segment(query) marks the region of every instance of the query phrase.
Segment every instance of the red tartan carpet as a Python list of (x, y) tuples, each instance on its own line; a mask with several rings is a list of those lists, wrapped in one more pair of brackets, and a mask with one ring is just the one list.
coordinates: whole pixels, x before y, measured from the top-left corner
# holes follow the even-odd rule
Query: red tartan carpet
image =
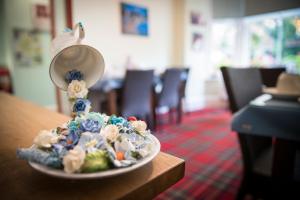
[(180, 199), (184, 200), (193, 199), (205, 200), (218, 199), (234, 199), (240, 183), (242, 166), (237, 138), (235, 133), (230, 131), (230, 122), (231, 116), (228, 111), (222, 110), (204, 110), (184, 116), (183, 122), (179, 125), (169, 125), (159, 128), (156, 134), (162, 145), (162, 151), (184, 159), (186, 163), (185, 177), (170, 188), (156, 197), (157, 200)]

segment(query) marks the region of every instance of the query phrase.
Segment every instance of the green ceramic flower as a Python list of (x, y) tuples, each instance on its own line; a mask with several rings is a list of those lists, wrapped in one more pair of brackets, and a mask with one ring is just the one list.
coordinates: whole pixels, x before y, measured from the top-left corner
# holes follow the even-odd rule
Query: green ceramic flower
[(99, 150), (92, 153), (87, 154), (85, 158), (84, 163), (82, 167), (82, 172), (88, 172), (86, 173), (93, 172), (102, 171), (108, 169), (109, 169), (109, 160), (106, 152), (102, 150)]

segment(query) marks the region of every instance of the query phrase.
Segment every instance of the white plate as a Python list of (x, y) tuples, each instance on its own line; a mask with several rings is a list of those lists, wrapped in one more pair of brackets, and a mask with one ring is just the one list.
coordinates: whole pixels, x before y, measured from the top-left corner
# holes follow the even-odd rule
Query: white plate
[(30, 166), (34, 168), (36, 170), (42, 173), (52, 176), (61, 178), (72, 179), (86, 179), (101, 178), (114, 176), (126, 173), (132, 171), (141, 167), (147, 164), (153, 160), (157, 155), (160, 151), (160, 142), (155, 136), (151, 135), (149, 136), (153, 142), (153, 149), (151, 153), (147, 156), (144, 158), (140, 160), (135, 164), (128, 167), (112, 169), (100, 172), (90, 173), (79, 173), (69, 174), (64, 172), (63, 170), (55, 169), (36, 163), (32, 162), (29, 162)]

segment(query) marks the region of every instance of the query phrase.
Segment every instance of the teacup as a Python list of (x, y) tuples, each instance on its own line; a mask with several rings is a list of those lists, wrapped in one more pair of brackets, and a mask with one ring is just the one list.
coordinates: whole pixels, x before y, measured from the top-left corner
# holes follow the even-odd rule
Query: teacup
[[(55, 85), (63, 90), (67, 90), (68, 84), (65, 80), (65, 76), (68, 71), (75, 70), (80, 71), (83, 75), (83, 79), (86, 83), (87, 88), (88, 88), (95, 84), (103, 75), (105, 66), (103, 57), (99, 51), (92, 47), (81, 43), (85, 35), (83, 27), (81, 23), (77, 23), (72, 30), (67, 31), (53, 39), (52, 44), (52, 52), (53, 58), (51, 63), (49, 72), (51, 79)], [(75, 35), (76, 30), (80, 30), (78, 36)]]

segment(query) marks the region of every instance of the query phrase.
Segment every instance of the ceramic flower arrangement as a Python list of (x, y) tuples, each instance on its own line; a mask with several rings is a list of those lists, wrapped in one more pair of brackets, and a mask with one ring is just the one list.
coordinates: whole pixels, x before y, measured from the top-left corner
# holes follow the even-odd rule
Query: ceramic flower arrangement
[(152, 147), (152, 141), (149, 137), (150, 132), (147, 128), (146, 123), (133, 117), (126, 119), (122, 117), (110, 116), (94, 112), (90, 112), (91, 104), (87, 98), (88, 90), (83, 79), (84, 77), (82, 73), (76, 70), (72, 70), (66, 74), (65, 79), (68, 84), (68, 92), (69, 98), (72, 104), (73, 112), (73, 118), (69, 121), (61, 126), (50, 130), (44, 130), (40, 131), (33, 141), (33, 145), (29, 148), (22, 148), (17, 150), (18, 157), (33, 162), (39, 163), (46, 166), (59, 169), (63, 169), (66, 173), (85, 173), (96, 172), (115, 168), (126, 167), (134, 164), (151, 153)]

